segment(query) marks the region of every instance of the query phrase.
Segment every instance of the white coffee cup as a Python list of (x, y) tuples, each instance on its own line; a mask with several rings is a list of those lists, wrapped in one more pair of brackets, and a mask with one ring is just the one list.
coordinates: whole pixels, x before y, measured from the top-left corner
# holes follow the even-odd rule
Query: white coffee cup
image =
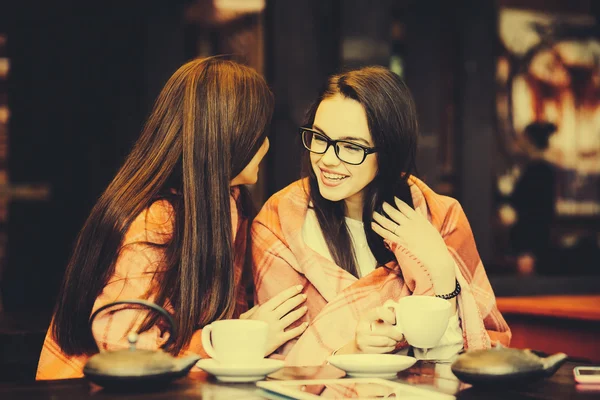
[(235, 364), (239, 365), (250, 364), (260, 361), (265, 357), (267, 342), (268, 328), (268, 324), (263, 321), (234, 319), (216, 321), (204, 327), (202, 333), (202, 344), (206, 352), (210, 357), (223, 364)]
[(447, 300), (432, 296), (427, 296), (413, 295), (401, 298), (397, 303), (390, 299), (384, 303), (384, 307), (394, 308), (396, 316), (396, 326), (401, 330), (409, 344), (414, 347), (426, 349), (435, 347), (443, 336), (447, 328), (449, 320), (451, 316), (451, 303)]

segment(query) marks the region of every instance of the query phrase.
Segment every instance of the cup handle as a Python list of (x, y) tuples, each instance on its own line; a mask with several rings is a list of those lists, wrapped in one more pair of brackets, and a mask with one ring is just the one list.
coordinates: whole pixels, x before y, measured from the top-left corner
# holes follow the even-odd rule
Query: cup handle
[(397, 311), (398, 303), (394, 302), (393, 300), (389, 299), (384, 303), (383, 307), (388, 308), (393, 308), (396, 315), (396, 322), (395, 327), (400, 330), (403, 334), (404, 336), (404, 331), (402, 328), (398, 319)]
[(211, 339), (212, 327), (211, 325), (206, 325), (202, 330), (202, 335), (201, 339), (203, 347), (206, 352), (212, 359), (216, 359), (216, 353), (213, 346), (212, 345)]

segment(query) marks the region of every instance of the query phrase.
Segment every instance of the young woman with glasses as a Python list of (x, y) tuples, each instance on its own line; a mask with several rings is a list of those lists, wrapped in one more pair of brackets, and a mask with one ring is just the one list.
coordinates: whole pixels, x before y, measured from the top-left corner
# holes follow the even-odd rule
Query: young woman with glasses
[(264, 79), (248, 67), (218, 57), (192, 61), (179, 68), (166, 84), (159, 96), (139, 139), (116, 176), (97, 202), (79, 235), (63, 283), (52, 322), (43, 346), (37, 372), (37, 379), (60, 379), (81, 377), (84, 364), (99, 349), (114, 349), (128, 346), (126, 338), (130, 331), (139, 331), (138, 347), (155, 349), (168, 341), (164, 323), (145, 310), (121, 306), (98, 315), (91, 330), (87, 325), (91, 314), (108, 303), (120, 300), (147, 299), (172, 312), (178, 335), (166, 349), (176, 355), (192, 352), (207, 357), (200, 340), (202, 327), (218, 319), (241, 317), (268, 321), (270, 326), (269, 346), (270, 352), (305, 329), (304, 325), (283, 331), (302, 315), (302, 311), (287, 313), (305, 301), (297, 285), (283, 290), (270, 301), (247, 312), (245, 287), (242, 278), (246, 257), (248, 221), (253, 215), (249, 195), (243, 185), (256, 183), (259, 163), (268, 150), (267, 128), (273, 112), (273, 97)]
[(435, 193), (414, 175), (417, 144), (417, 118), (411, 94), (400, 78), (385, 68), (369, 67), (332, 76), (308, 113), (306, 125), (298, 131), (306, 152), (305, 178), (292, 184), (269, 199), (252, 225), (255, 286), (259, 303), (265, 302), (285, 287), (301, 283), (307, 296), (307, 314), (296, 323), (309, 322), (309, 327), (301, 336), (278, 349), (290, 365), (320, 365), (331, 353), (407, 353), (410, 349), (395, 323), (395, 313), (381, 305), (387, 300), (413, 295), (431, 295), (449, 299), (455, 311), (438, 346), (430, 350), (412, 349), (416, 358), (449, 359), (465, 348), (488, 348), (496, 341), (508, 344), (511, 332), (496, 307), (494, 295), (480, 260), (466, 216), (456, 200)]

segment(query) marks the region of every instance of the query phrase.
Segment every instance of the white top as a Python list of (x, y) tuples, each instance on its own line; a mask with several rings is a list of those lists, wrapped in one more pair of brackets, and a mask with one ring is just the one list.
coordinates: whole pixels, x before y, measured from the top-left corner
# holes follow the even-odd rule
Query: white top
[[(462, 331), (457, 313), (455, 313), (450, 319), (445, 333), (436, 347), (429, 350), (414, 348), (414, 355), (416, 359), (437, 360), (447, 360), (456, 356), (463, 348), (463, 340)], [(360, 276), (366, 276), (375, 269), (377, 262), (368, 245), (362, 222), (345, 217), (345, 221), (350, 233), (359, 270)], [(310, 248), (327, 259), (333, 261), (318, 222), (317, 216), (313, 209), (309, 208), (302, 229), (302, 235), (305, 242)], [(409, 349), (405, 348), (400, 350), (397, 354), (406, 354)]]

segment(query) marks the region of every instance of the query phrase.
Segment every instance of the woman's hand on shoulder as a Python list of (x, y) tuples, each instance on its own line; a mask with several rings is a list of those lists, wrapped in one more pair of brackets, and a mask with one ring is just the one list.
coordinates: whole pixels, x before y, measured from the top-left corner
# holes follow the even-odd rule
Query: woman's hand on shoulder
[(448, 280), (454, 285), (454, 262), (441, 235), (433, 225), (428, 221), (426, 217), (417, 212), (404, 202), (395, 197), (396, 208), (386, 202), (382, 205), (387, 217), (375, 212), (373, 218), (372, 229), (385, 240), (396, 244), (407, 251), (422, 262), (433, 277)]
[(266, 302), (261, 305), (257, 305), (245, 313), (241, 314), (239, 319), (246, 319), (266, 321), (269, 325), (269, 331), (267, 343), (267, 355), (270, 355), (282, 345), (292, 339), (302, 334), (308, 326), (306, 322), (296, 327), (286, 330), (291, 325), (305, 315), (307, 311), (307, 306), (297, 307), (306, 301), (306, 295), (301, 293), (302, 289), (302, 285), (297, 285), (284, 290)]

